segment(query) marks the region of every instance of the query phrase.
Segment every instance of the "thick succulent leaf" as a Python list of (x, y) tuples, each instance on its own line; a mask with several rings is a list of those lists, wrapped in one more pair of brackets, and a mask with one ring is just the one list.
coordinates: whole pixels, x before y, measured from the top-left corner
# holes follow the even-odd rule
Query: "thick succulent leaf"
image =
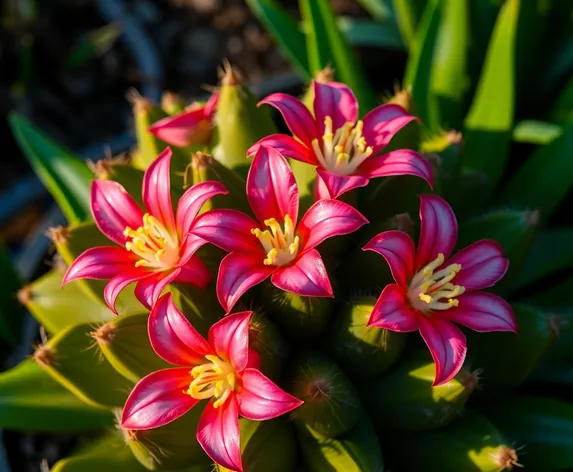
[(563, 128), (559, 125), (542, 121), (528, 120), (517, 122), (514, 128), (512, 137), (514, 141), (524, 143), (543, 145), (551, 142), (563, 134)]
[(511, 179), (501, 197), (502, 203), (517, 204), (540, 208), (542, 221), (548, 219), (573, 186), (573, 161), (570, 157), (573, 153), (573, 124), (569, 124), (563, 131), (562, 135), (545, 146), (539, 147), (519, 169)]
[(0, 284), (0, 339), (12, 346), (16, 345), (18, 341), (23, 317), (22, 309), (17, 302), (17, 292), (21, 285), (20, 278), (14, 267), (8, 248), (0, 238), (0, 272), (2, 275), (2, 284)]
[(346, 84), (353, 90), (361, 106), (364, 111), (371, 109), (376, 103), (374, 92), (368, 82), (347, 40), (337, 26), (331, 3), (327, 0), (300, 0), (299, 4), (307, 43), (307, 47), (310, 69), (313, 74), (329, 66), (333, 67), (336, 73), (337, 79)]
[(168, 116), (166, 112), (162, 110), (160, 106), (142, 97), (136, 96), (134, 100), (133, 110), (135, 123), (135, 130), (137, 141), (137, 152), (134, 154), (132, 162), (135, 166), (141, 169), (146, 169), (158, 156), (167, 146), (165, 142), (156, 137), (149, 131), (149, 127), (154, 123)]
[(9, 119), (12, 131), (24, 154), (38, 176), (56, 201), (69, 223), (76, 223), (91, 219), (89, 206), (90, 196), (90, 185), (93, 175), (84, 161), (50, 139), (23, 117), (13, 112)]
[(96, 429), (113, 425), (114, 419), (112, 412), (107, 409), (91, 406), (81, 400), (62, 386), (46, 373), (31, 359), (27, 359), (11, 369), (0, 374), (0, 427), (9, 430), (67, 432)]
[(88, 297), (79, 285), (79, 282), (72, 282), (62, 287), (63, 272), (57, 269), (52, 269), (22, 290), (19, 295), (20, 300), (38, 321), (49, 333), (54, 334), (73, 325), (90, 322), (95, 323), (111, 320), (115, 316), (103, 302), (96, 301)]
[(417, 32), (424, 13), (424, 9), (427, 5), (427, 0), (392, 0), (392, 4), (396, 18), (397, 24), (404, 42), (410, 48)]
[(41, 347), (42, 355), (37, 351), (34, 357), (37, 361), (48, 374), (81, 399), (94, 406), (123, 407), (129, 393), (133, 387), (134, 383), (119, 374), (105, 358), (100, 351), (97, 342), (89, 336), (94, 330), (93, 324), (86, 323), (67, 328), (56, 335)]
[[(483, 197), (487, 197), (496, 186), (504, 170), (507, 161), (515, 106), (515, 45), (520, 3), (519, 0), (507, 0), (501, 9), (489, 44), (486, 59), (473, 102), (465, 121), (464, 167), (484, 173), (486, 178), (482, 190)], [(483, 203), (476, 200), (476, 204)]]
[(252, 12), (265, 27), (267, 28), (281, 48), (283, 52), (302, 75), (308, 78), (312, 75), (309, 67), (304, 34), (300, 30), (295, 20), (274, 0), (246, 0), (249, 7)]

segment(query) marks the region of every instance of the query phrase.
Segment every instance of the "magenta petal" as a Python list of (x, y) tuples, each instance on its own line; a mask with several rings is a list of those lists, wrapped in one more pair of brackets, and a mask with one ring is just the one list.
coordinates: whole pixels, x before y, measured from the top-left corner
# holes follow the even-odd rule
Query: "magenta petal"
[(210, 400), (203, 412), (198, 425), (197, 432), (197, 440), (209, 457), (222, 466), (235, 471), (243, 471), (241, 459), (240, 446), (240, 434), (237, 403), (234, 396), (231, 396), (223, 405), (217, 408), (213, 407), (213, 400)]
[(351, 206), (346, 203), (336, 200), (322, 200), (315, 203), (310, 207), (301, 220), (297, 228), (297, 233), (302, 239), (301, 243), (302, 250), (312, 249), (328, 238), (335, 236), (348, 234), (353, 232), (369, 222), (361, 213)]
[(139, 228), (142, 224), (143, 213), (137, 204), (127, 192), (121, 184), (111, 180), (103, 180), (99, 179), (93, 181), (91, 187), (91, 210), (96, 224), (102, 233), (111, 240), (120, 245), (124, 245), (127, 239), (123, 234), (126, 227), (134, 229)]
[(422, 178), (428, 183), (430, 187), (433, 187), (433, 172), (430, 164), (422, 155), (414, 151), (406, 149), (397, 150), (375, 157), (368, 158), (363, 164), (359, 166), (357, 172), (368, 177), (380, 177), (404, 175), (413, 175)]
[(161, 370), (151, 373), (138, 382), (128, 397), (122, 413), (121, 428), (135, 430), (144, 430), (157, 428), (173, 421), (186, 413), (199, 402), (185, 393), (193, 379), (189, 373), (190, 369), (186, 367)]
[(456, 263), (461, 265), (461, 270), (456, 276), (452, 283), (464, 286), (467, 291), (480, 290), (492, 286), (503, 277), (507, 270), (509, 265), (509, 260), (504, 257), (501, 246), (496, 241), (484, 239), (476, 242), (457, 252), (446, 264)]
[(233, 252), (224, 257), (219, 267), (216, 291), (218, 299), (225, 311), (228, 313), (240, 298), (247, 290), (263, 281), (272, 274), (276, 267), (272, 266), (267, 266), (262, 263), (266, 255), (262, 251), (259, 253), (244, 253)]
[(187, 366), (189, 371), (191, 367), (205, 363), (205, 355), (213, 354), (213, 350), (209, 344), (195, 329), (174, 304), (171, 293), (167, 293), (158, 300), (151, 311), (148, 321), (148, 330), (150, 343), (155, 353), (167, 362), (179, 366)]
[(247, 152), (248, 156), (255, 154), (263, 146), (269, 147), (273, 148), (283, 155), (290, 158), (316, 166), (318, 162), (313, 151), (311, 149), (295, 139), (293, 137), (281, 134), (274, 134), (263, 138), (249, 148)]
[(173, 116), (166, 117), (154, 123), (149, 129), (152, 134), (166, 143), (173, 146), (180, 147), (184, 147), (193, 144), (202, 144), (196, 139), (204, 136), (204, 130), (199, 127), (209, 127), (208, 120), (205, 115), (205, 108), (198, 108), (191, 110), (187, 110)]
[(316, 249), (311, 249), (306, 252), (297, 258), (293, 265), (285, 267), (280, 267), (271, 275), (271, 282), (277, 287), (285, 291), (297, 294), (301, 296), (318, 297), (333, 297), (333, 292), (327, 272), (322, 259), (319, 253)]
[(150, 214), (156, 218), (170, 231), (175, 228), (175, 220), (172, 206), (170, 190), (170, 164), (172, 152), (170, 148), (166, 148), (151, 164), (145, 172), (143, 183), (143, 189), (142, 194), (144, 204)]
[(245, 311), (226, 316), (211, 326), (208, 333), (209, 342), (219, 357), (230, 361), (233, 367), (236, 372), (241, 372), (246, 368), (249, 358), (249, 322), (253, 312)]
[[(345, 176), (332, 173), (322, 168), (318, 168), (317, 173), (328, 191), (328, 198), (334, 199), (353, 189), (366, 186), (370, 180), (367, 176), (359, 175), (349, 175)], [(325, 194), (321, 192), (323, 197)]]
[(458, 297), (459, 305), (444, 312), (444, 316), (450, 320), (478, 332), (503, 331), (509, 331), (517, 333), (518, 328), (516, 318), (510, 305), (503, 299), (493, 294), (484, 292), (474, 292), (464, 294)]
[(167, 285), (175, 280), (181, 271), (178, 267), (169, 272), (163, 272), (153, 273), (146, 278), (139, 281), (136, 286), (134, 292), (136, 297), (146, 308), (151, 309)]
[(256, 421), (262, 421), (271, 419), (282, 415), (293, 410), (303, 404), (302, 401), (285, 392), (258, 370), (250, 368), (246, 368), (241, 376), (241, 387), (236, 396), (239, 414), (248, 419)]
[(259, 105), (264, 104), (268, 104), (274, 107), (280, 112), (292, 134), (300, 139), (306, 145), (310, 146), (313, 139), (317, 137), (316, 129), (314, 120), (311, 114), (305, 105), (301, 101), (294, 97), (283, 93), (276, 93), (268, 96), (259, 102)]
[[(449, 204), (443, 198), (433, 195), (421, 195), (420, 216), (421, 224), (420, 235), (416, 257), (416, 269), (419, 269), (436, 259), (441, 252), (447, 261), (457, 241), (458, 228), (455, 215)], [(457, 277), (455, 283), (459, 284)]]
[(207, 201), (214, 196), (228, 193), (224, 185), (216, 181), (205, 181), (194, 185), (185, 191), (183, 195), (179, 200), (177, 207), (176, 222), (179, 235), (182, 237), (191, 230), (197, 215), (200, 210)]
[[(65, 273), (62, 284), (78, 279), (83, 278), (101, 280), (111, 279), (120, 274), (127, 272), (134, 273), (135, 267), (136, 257), (125, 249), (120, 247), (110, 246), (89, 248), (78, 256)], [(145, 276), (145, 270), (140, 270), (142, 277)]]
[(364, 116), (363, 121), (364, 125), (363, 130), (363, 135), (368, 145), (373, 146), (375, 155), (386, 146), (400, 129), (409, 123), (418, 119), (414, 116), (410, 115), (405, 109), (398, 105), (394, 104), (386, 104), (373, 109)]
[(415, 246), (413, 241), (407, 233), (396, 230), (391, 230), (380, 233), (374, 237), (364, 246), (363, 250), (368, 250), (376, 252), (384, 257), (389, 265), (394, 279), (403, 289), (407, 289), (408, 285), (408, 278), (414, 274)]
[(225, 209), (215, 210), (205, 213), (198, 218), (193, 226), (192, 233), (211, 243), (227, 252), (231, 252), (237, 250), (241, 251), (254, 252), (261, 250), (261, 244), (258, 239), (251, 233), (251, 230), (260, 226), (258, 222), (245, 214), (235, 210)]
[(255, 156), (248, 174), (246, 187), (249, 203), (258, 220), (263, 224), (266, 219), (275, 218), (281, 225), (287, 213), (291, 218), (295, 227), (298, 217), (299, 194), (295, 178), (285, 157), (272, 148), (260, 147)]
[(368, 322), (368, 326), (374, 326), (398, 332), (410, 332), (419, 329), (418, 313), (410, 307), (405, 291), (396, 284), (389, 284), (384, 288), (373, 309)]
[(148, 275), (145, 271), (132, 271), (130, 272), (124, 272), (112, 278), (106, 286), (104, 290), (104, 299), (113, 313), (117, 315), (115, 304), (117, 298), (122, 290), (129, 285), (144, 278)]
[(313, 107), (319, 136), (324, 135), (324, 121), (327, 116), (331, 118), (333, 123), (333, 132), (348, 122), (354, 123), (358, 117), (358, 102), (353, 92), (347, 85), (336, 82), (320, 83), (313, 80), (314, 94), (315, 95)]
[(206, 103), (204, 109), (204, 113), (205, 117), (209, 118), (215, 113), (219, 98), (220, 95), (219, 92), (214, 92), (211, 96)]
[(203, 261), (198, 256), (194, 255), (183, 265), (178, 267), (180, 271), (174, 281), (190, 284), (201, 289), (205, 289), (211, 281), (211, 275), (209, 270)]
[(436, 366), (436, 376), (432, 385), (435, 386), (446, 383), (454, 377), (459, 372), (463, 365), (466, 355), (467, 348), (465, 335), (451, 321), (432, 315), (430, 319), (423, 316), (419, 317), (420, 327), (420, 334), (426, 343), (435, 362)]

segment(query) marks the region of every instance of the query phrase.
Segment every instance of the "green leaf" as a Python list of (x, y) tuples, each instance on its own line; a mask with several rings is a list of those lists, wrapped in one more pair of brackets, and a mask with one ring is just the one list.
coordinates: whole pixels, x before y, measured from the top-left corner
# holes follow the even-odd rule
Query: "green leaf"
[(120, 432), (113, 431), (81, 447), (70, 456), (57, 462), (50, 470), (53, 472), (100, 472), (105, 471), (116, 472), (143, 472), (148, 471), (137, 460), (125, 443)]
[(556, 272), (567, 268), (573, 266), (573, 227), (561, 227), (559, 228), (550, 228), (543, 231), (538, 234), (535, 239), (532, 247), (521, 269), (517, 275), (512, 288), (516, 290), (532, 284)]
[(487, 178), (483, 186), (482, 193), (486, 198), (491, 194), (500, 179), (506, 164), (510, 142), (514, 111), (515, 93), (515, 41), (519, 12), (520, 0), (508, 0), (500, 10), (488, 49), (485, 63), (471, 108), (465, 120), (464, 166), (473, 171), (483, 172)]
[(74, 45), (66, 59), (64, 67), (72, 69), (81, 67), (95, 57), (103, 55), (110, 49), (121, 34), (121, 29), (118, 24), (112, 23), (103, 26), (89, 32)]
[(369, 110), (375, 106), (376, 100), (373, 90), (366, 79), (359, 63), (356, 59), (353, 51), (342, 33), (337, 26), (335, 17), (329, 0), (300, 0), (299, 5), (306, 38), (310, 70), (314, 74), (328, 66), (333, 66), (338, 79), (352, 88), (363, 110)]
[(573, 160), (571, 156), (573, 152), (573, 124), (569, 124), (563, 131), (562, 135), (548, 144), (538, 148), (512, 178), (502, 194), (501, 202), (532, 207), (540, 207), (541, 215), (543, 221), (550, 217), (562, 200), (573, 186)]
[(116, 317), (103, 302), (99, 302), (89, 298), (81, 288), (78, 281), (71, 282), (62, 287), (63, 271), (56, 269), (50, 271), (20, 291), (19, 296), (20, 300), (33, 315), (36, 319), (49, 333), (54, 334), (76, 324), (104, 322)]
[(439, 111), (440, 124), (448, 128), (460, 128), (464, 95), (469, 85), (467, 73), (467, 56), (469, 28), (468, 0), (442, 0), (441, 7), (441, 20), (437, 34), (431, 74), (431, 93), (436, 96), (437, 104)]
[(548, 288), (540, 292), (532, 294), (533, 295), (527, 297), (527, 299), (541, 306), (553, 309), (561, 309), (559, 308), (568, 309), (573, 303), (573, 277), (569, 277), (558, 283), (554, 283)]
[(395, 25), (389, 23), (385, 24), (381, 24), (371, 20), (362, 18), (338, 17), (337, 22), (339, 28), (346, 36), (349, 42), (355, 46), (359, 46), (376, 47), (401, 51), (405, 49), (404, 44)]
[(559, 96), (555, 101), (549, 116), (551, 120), (561, 124), (573, 123), (573, 76), (564, 88)]
[(95, 429), (103, 427), (112, 426), (114, 418), (111, 412), (107, 409), (92, 406), (82, 401), (54, 380), (38, 365), (31, 359), (27, 359), (11, 369), (0, 374), (0, 427), (9, 430), (68, 432)]
[(247, 4), (252, 12), (258, 19), (269, 31), (290, 61), (304, 77), (308, 79), (312, 76), (308, 61), (305, 39), (304, 35), (300, 30), (295, 20), (274, 0), (246, 0)]
[(546, 122), (531, 120), (525, 120), (517, 123), (514, 128), (512, 137), (514, 141), (518, 142), (542, 145), (547, 144), (559, 137), (564, 132), (561, 126)]
[(424, 8), (428, 8), (427, 4), (427, 0), (392, 0), (392, 4), (394, 9), (397, 23), (403, 40), (406, 45), (411, 47), (411, 45), (414, 40), (418, 30), (419, 24), (425, 14)]
[(387, 0), (358, 0), (358, 2), (362, 7), (365, 10), (378, 22), (386, 22), (393, 19), (393, 14), (391, 9), (388, 4)]
[(93, 340), (95, 328), (93, 324), (87, 323), (70, 327), (57, 334), (45, 344), (36, 350), (34, 358), (41, 366), (47, 372), (57, 381), (81, 399), (94, 406), (123, 407), (128, 395), (133, 387), (134, 383), (119, 374), (104, 357), (100, 351), (97, 342)]
[(11, 346), (15, 346), (18, 343), (23, 315), (22, 309), (17, 300), (17, 293), (20, 288), (21, 284), (20, 278), (13, 265), (8, 249), (0, 238), (0, 273), (2, 273), (2, 284), (0, 284), (0, 338)]
[(76, 223), (90, 219), (90, 184), (94, 176), (83, 160), (73, 154), (68, 150), (54, 142), (23, 117), (16, 113), (11, 113), (9, 117), (10, 125), (15, 138), (27, 159), (36, 173), (53, 197), (67, 219), (71, 223)]
[(413, 99), (417, 114), (424, 125), (432, 131), (436, 131), (439, 126), (438, 105), (435, 96), (430, 93), (430, 87), (435, 48), (440, 20), (439, 0), (431, 0), (427, 6), (415, 36), (410, 45), (410, 52), (406, 68), (404, 82), (404, 88), (411, 87)]

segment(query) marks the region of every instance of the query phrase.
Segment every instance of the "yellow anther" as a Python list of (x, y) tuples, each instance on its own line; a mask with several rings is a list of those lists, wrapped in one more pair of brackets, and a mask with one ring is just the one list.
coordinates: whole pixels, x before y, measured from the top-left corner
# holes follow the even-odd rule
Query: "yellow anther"
[(294, 224), (291, 217), (287, 214), (284, 218), (284, 224), (282, 228), (275, 218), (264, 220), (264, 224), (270, 229), (262, 231), (258, 228), (251, 229), (251, 233), (258, 238), (266, 254), (266, 258), (262, 261), (266, 265), (282, 266), (291, 262), (297, 255), (299, 248), (300, 240), (298, 236), (295, 236), (295, 231)]
[(189, 373), (193, 378), (188, 389), (185, 393), (196, 399), (207, 399), (213, 397), (215, 400), (213, 404), (214, 408), (217, 408), (224, 404), (234, 390), (235, 389), (236, 377), (235, 371), (230, 363), (221, 359), (217, 356), (211, 355), (204, 356), (208, 362), (193, 368)]

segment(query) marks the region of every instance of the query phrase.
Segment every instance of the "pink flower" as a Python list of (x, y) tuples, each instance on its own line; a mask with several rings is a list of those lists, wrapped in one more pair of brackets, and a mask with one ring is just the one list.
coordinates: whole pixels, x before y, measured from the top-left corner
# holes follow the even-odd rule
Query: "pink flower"
[(217, 284), (217, 295), (222, 306), (228, 312), (248, 289), (271, 276), (271, 281), (277, 288), (304, 296), (333, 297), (331, 285), (321, 256), (315, 248), (326, 239), (334, 236), (352, 233), (368, 222), (360, 213), (348, 204), (334, 200), (322, 200), (313, 204), (298, 223), (299, 196), (295, 178), (285, 158), (275, 149), (260, 145), (253, 160), (247, 179), (247, 195), (249, 203), (258, 221), (240, 212), (226, 209), (214, 210), (199, 217), (191, 233), (231, 253), (223, 259), (219, 268)]
[(198, 145), (209, 144), (212, 134), (212, 121), (218, 99), (218, 93), (214, 93), (205, 104), (193, 104), (187, 107), (186, 110), (176, 115), (167, 117), (160, 120), (150, 126), (149, 130), (154, 136), (171, 145), (178, 147), (183, 147), (191, 145)]
[(210, 328), (207, 341), (198, 333), (172, 302), (170, 293), (160, 298), (150, 314), (148, 328), (151, 345), (156, 353), (167, 362), (178, 367), (153, 372), (139, 381), (127, 399), (122, 415), (121, 426), (126, 429), (141, 430), (156, 428), (169, 423), (185, 414), (201, 400), (209, 400), (199, 421), (196, 437), (201, 446), (212, 459), (226, 468), (242, 471), (240, 448), (239, 415), (251, 420), (262, 421), (277, 417), (299, 407), (303, 402), (285, 392), (255, 368), (249, 366), (249, 322), (252, 312), (243, 312), (230, 315), (217, 322)]
[(213, 181), (202, 182), (188, 189), (178, 202), (176, 215), (173, 211), (170, 192), (170, 167), (171, 151), (168, 147), (151, 165), (145, 173), (142, 194), (146, 212), (144, 213), (121, 184), (110, 180), (94, 180), (91, 189), (91, 210), (96, 224), (103, 234), (121, 247), (111, 246), (90, 248), (80, 255), (67, 270), (63, 280), (64, 284), (80, 278), (110, 280), (104, 291), (104, 298), (111, 309), (115, 312), (115, 301), (120, 292), (131, 283), (136, 282), (135, 295), (142, 304), (150, 309), (165, 287), (173, 281), (188, 283), (205, 288), (211, 279), (206, 267), (194, 253), (200, 245), (194, 244), (187, 236), (194, 224), (198, 211), (212, 196), (228, 193), (221, 183)]
[(516, 319), (509, 304), (497, 296), (480, 290), (492, 286), (504, 276), (509, 264), (497, 242), (485, 239), (478, 241), (450, 256), (457, 242), (457, 222), (452, 209), (442, 198), (425, 194), (421, 199), (420, 213), (421, 225), (420, 236), (417, 251), (411, 238), (404, 232), (393, 230), (380, 233), (367, 243), (363, 250), (372, 250), (383, 256), (389, 264), (395, 283), (384, 288), (372, 312), (368, 325), (400, 332), (409, 332), (418, 330), (429, 348), (436, 365), (436, 375), (433, 385), (442, 384), (452, 379), (462, 367), (466, 354), (466, 339), (461, 330), (455, 326), (454, 322), (479, 332), (496, 331), (517, 331)]
[(314, 93), (314, 117), (302, 102), (291, 96), (281, 93), (272, 94), (259, 103), (277, 107), (294, 137), (278, 134), (263, 138), (249, 149), (248, 154), (254, 154), (260, 145), (272, 146), (284, 155), (317, 167), (317, 177), (316, 188), (317, 198), (336, 198), (352, 189), (366, 186), (371, 178), (409, 174), (424, 178), (432, 187), (433, 179), (431, 167), (419, 153), (406, 149), (397, 150), (381, 154), (384, 148), (398, 131), (407, 124), (417, 119), (401, 107), (393, 104), (382, 105), (367, 113), (362, 120), (358, 120), (358, 103), (352, 91), (344, 84), (333, 82), (324, 84), (313, 81)]

